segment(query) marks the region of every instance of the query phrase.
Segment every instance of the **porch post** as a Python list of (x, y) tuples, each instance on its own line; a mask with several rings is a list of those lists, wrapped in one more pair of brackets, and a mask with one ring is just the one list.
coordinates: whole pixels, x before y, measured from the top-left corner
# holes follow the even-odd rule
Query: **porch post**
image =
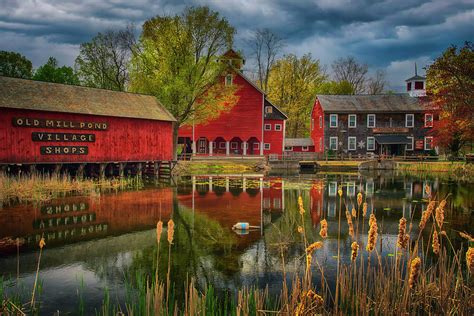
[(242, 188), (243, 188), (243, 192), (246, 192), (247, 187), (247, 183), (246, 179), (247, 180), (245, 176), (243, 179)]
[(195, 156), (196, 152), (196, 143), (194, 139), (192, 142), (192, 147), (191, 145), (192, 149), (192, 155)]
[(212, 192), (213, 190), (213, 178), (211, 177), (209, 177), (209, 185), (208, 183), (209, 187), (209, 192)]
[(264, 142), (261, 142), (260, 145), (260, 155), (263, 156), (264, 152), (263, 153), (264, 147)]
[(246, 156), (247, 154), (247, 145), (248, 145), (246, 141), (243, 141), (243, 155)]
[(229, 177), (225, 177), (225, 186), (226, 192), (229, 192), (230, 184)]
[(211, 141), (209, 141), (209, 156), (212, 156), (213, 154), (213, 142)]
[(226, 141), (226, 156), (229, 156), (230, 152), (230, 141)]

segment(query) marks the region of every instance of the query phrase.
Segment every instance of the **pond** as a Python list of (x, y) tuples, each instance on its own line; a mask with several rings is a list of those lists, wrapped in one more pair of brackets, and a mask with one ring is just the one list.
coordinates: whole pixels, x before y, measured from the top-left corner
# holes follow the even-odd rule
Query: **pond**
[[(165, 224), (171, 217), (175, 223), (175, 235), (169, 259), (167, 243), (163, 241), (159, 263), (160, 276), (165, 274), (170, 258), (172, 282), (178, 285), (193, 277), (199, 289), (211, 285), (219, 292), (233, 292), (245, 286), (268, 287), (270, 293), (279, 293), (285, 271), (288, 280), (304, 271), (305, 257), (302, 236), (298, 231), (301, 219), (298, 209), (298, 196), (302, 196), (304, 207), (304, 227), (309, 242), (320, 240), (320, 223), (324, 218), (328, 223), (328, 237), (322, 249), (318, 250), (312, 265), (321, 265), (329, 282), (333, 284), (337, 263), (338, 234), (341, 241), (340, 255), (342, 262), (350, 262), (352, 240), (345, 217), (345, 208), (357, 207), (357, 192), (363, 192), (363, 201), (367, 203), (367, 218), (354, 221), (354, 227), (358, 232), (361, 248), (366, 244), (368, 214), (375, 213), (379, 224), (379, 242), (376, 247), (382, 257), (394, 256), (400, 217), (411, 219), (416, 227), (431, 191), (436, 198), (448, 198), (445, 229), (455, 246), (462, 242), (457, 233), (461, 231), (473, 234), (474, 184), (452, 182), (434, 177), (413, 177), (390, 173), (371, 173), (365, 174), (341, 172), (291, 176), (265, 176), (256, 174), (243, 176), (192, 176), (176, 178), (167, 185), (149, 183), (141, 190), (83, 196), (72, 196), (51, 201), (45, 204), (5, 205), (0, 209), (0, 276), (3, 280), (3, 288), (9, 293), (23, 293), (27, 301), (34, 283), (39, 253), (38, 242), (43, 235), (46, 242), (42, 255), (39, 275), (41, 311), (48, 315), (58, 310), (75, 314), (82, 308), (87, 315), (99, 310), (106, 296), (116, 304), (123, 304), (137, 275), (153, 275), (156, 261), (156, 222), (162, 220)], [(238, 222), (247, 222), (255, 228), (245, 231), (236, 231), (231, 227)], [(342, 200), (337, 192), (341, 185), (343, 189)], [(319, 274), (314, 273), (313, 278), (317, 285)]]

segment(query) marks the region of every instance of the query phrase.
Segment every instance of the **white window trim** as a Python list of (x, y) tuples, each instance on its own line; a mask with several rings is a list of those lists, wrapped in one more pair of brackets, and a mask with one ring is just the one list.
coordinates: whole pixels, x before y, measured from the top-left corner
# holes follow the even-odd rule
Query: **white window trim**
[[(376, 126), (376, 115), (374, 114), (368, 114), (367, 117), (367, 128), (375, 128)], [(374, 119), (374, 123), (373, 126), (370, 126), (369, 123), (370, 122), (369, 117), (371, 117), (372, 115)]]
[(323, 126), (323, 121), (322, 116), (319, 116), (319, 128), (322, 128)]
[(302, 146), (302, 151), (309, 151), (309, 146)]
[[(357, 126), (357, 115), (355, 114), (349, 114), (348, 117), (348, 128), (356, 128)], [(350, 121), (351, 123), (351, 117), (354, 117), (354, 126), (351, 126)]]
[[(225, 85), (228, 86), (232, 85), (233, 83), (233, 78), (232, 74), (227, 74), (225, 78)], [(230, 80), (227, 79), (231, 78), (230, 79)]]
[[(433, 148), (433, 137), (431, 136), (428, 136), (424, 137), (424, 149), (425, 151), (432, 150)], [(429, 139), (432, 141), (430, 142), (431, 148), (428, 149), (427, 146), (427, 139)]]
[(281, 131), (282, 129), (282, 125), (280, 124), (275, 124), (274, 126), (274, 130), (277, 131)]
[[(373, 137), (369, 136), (368, 138), (367, 136), (367, 151), (375, 151), (375, 137)], [(369, 139), (372, 139), (373, 141), (373, 148), (369, 148)]]
[[(357, 145), (357, 138), (353, 136), (349, 136), (351, 137), (348, 137), (348, 150), (351, 151), (356, 151)], [(351, 139), (354, 139), (354, 146), (352, 149), (350, 146), (351, 143), (350, 142)]]
[[(433, 127), (433, 120), (434, 118), (432, 113), (425, 113), (424, 119), (425, 117), (424, 123), (424, 127)], [(431, 122), (430, 120), (431, 125), (427, 125), (427, 117), (431, 117)]]
[(219, 145), (219, 149), (225, 149), (226, 147), (226, 143), (224, 142), (220, 142)]
[(230, 145), (230, 149), (238, 149), (238, 143), (236, 142), (231, 142)]
[(271, 144), (269, 143), (265, 143), (264, 146), (264, 150), (270, 150), (271, 148)]
[[(330, 128), (337, 128), (338, 126), (338, 114), (330, 114), (329, 121)], [(331, 119), (334, 115), (336, 119), (335, 122), (335, 126), (332, 126), (332, 119)]]
[(271, 131), (271, 124), (266, 124), (268, 123), (264, 124), (264, 130), (267, 131)]
[[(332, 150), (338, 150), (338, 137), (329, 137), (329, 149)], [(336, 144), (335, 148), (331, 148), (331, 140), (334, 139), (335, 139), (335, 146)]]
[[(414, 126), (414, 114), (406, 114), (405, 117), (405, 127), (408, 128), (413, 128)], [(411, 126), (408, 125), (408, 118), (410, 117), (412, 118), (411, 122)]]
[[(406, 144), (405, 149), (407, 151), (413, 151), (414, 149), (414, 137), (412, 136), (407, 136), (407, 138), (411, 140), (411, 143), (410, 144)], [(411, 145), (410, 146), (410, 147), (407, 146)]]
[(253, 150), (259, 150), (260, 148), (260, 143), (256, 142), (257, 143), (253, 143)]

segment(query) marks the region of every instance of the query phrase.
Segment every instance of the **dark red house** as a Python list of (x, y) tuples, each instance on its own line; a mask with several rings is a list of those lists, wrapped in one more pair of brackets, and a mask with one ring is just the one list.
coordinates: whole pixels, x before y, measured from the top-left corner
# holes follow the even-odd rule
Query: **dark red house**
[(172, 125), (175, 120), (171, 114), (152, 96), (67, 85), (4, 77), (0, 77), (0, 164), (38, 164), (51, 163), (72, 164), (99, 163), (103, 164), (154, 161), (152, 162), (173, 160)]
[(179, 143), (188, 144), (187, 149), (195, 155), (206, 155), (210, 156), (221, 155), (225, 156), (238, 155), (281, 155), (283, 151), (285, 130), (285, 123), (287, 116), (267, 99), (264, 92), (243, 74), (241, 68), (244, 62), (241, 56), (232, 50), (228, 50), (222, 57), (220, 61), (229, 63), (229, 67), (223, 78), (226, 84), (234, 84), (239, 86), (237, 93), (239, 100), (229, 112), (223, 113), (217, 118), (203, 124), (189, 125), (182, 126), (179, 130)]

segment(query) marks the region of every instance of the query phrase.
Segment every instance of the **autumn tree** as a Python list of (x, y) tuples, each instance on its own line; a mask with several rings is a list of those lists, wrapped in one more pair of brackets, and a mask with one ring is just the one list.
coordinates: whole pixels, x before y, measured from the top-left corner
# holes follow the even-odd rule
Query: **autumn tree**
[(218, 13), (211, 10), (207, 7), (186, 8), (182, 14), (173, 16), (167, 15), (153, 17), (144, 23), (137, 50), (132, 59), (131, 70), (131, 91), (155, 95), (161, 102), (174, 116), (177, 120), (174, 129), (174, 144), (176, 145), (179, 125), (203, 122), (219, 116), (223, 111), (229, 110), (238, 100), (235, 94), (237, 85), (225, 85), (222, 79), (225, 70), (230, 68), (229, 64), (218, 61), (221, 54), (232, 45), (235, 30), (225, 18), (220, 17)]
[(271, 101), (280, 106), (283, 111), (287, 113), (288, 117), (287, 125), (286, 129), (288, 137), (300, 137), (307, 136), (309, 122), (308, 118), (310, 114), (314, 100), (316, 88), (327, 78), (324, 69), (320, 66), (320, 61), (315, 59), (309, 53), (299, 58), (292, 54), (286, 55), (275, 63), (271, 69), (269, 74), (268, 91), (268, 96)]
[(316, 90), (316, 94), (337, 95), (350, 95), (354, 94), (353, 86), (347, 81), (339, 81), (341, 82), (333, 81), (326, 81), (324, 82), (323, 82), (318, 86)]
[(336, 81), (340, 82), (345, 81), (349, 82), (353, 88), (353, 94), (363, 94), (366, 90), (366, 85), (368, 68), (368, 64), (363, 64), (358, 62), (354, 57), (350, 56), (345, 58), (340, 58), (336, 60), (332, 64), (332, 68)]
[(254, 34), (249, 44), (251, 45), (252, 53), (255, 59), (257, 70), (257, 84), (264, 92), (268, 92), (268, 80), (270, 71), (274, 64), (284, 45), (283, 39), (268, 29), (259, 29)]
[(435, 143), (449, 151), (454, 157), (458, 156), (460, 151), (466, 143), (473, 142), (474, 136), (474, 45), (470, 42), (466, 42), (463, 47), (459, 49), (455, 46), (450, 47), (427, 68), (427, 94), (430, 100), (429, 105), (439, 110), (439, 120), (434, 122), (434, 127), (432, 132), (435, 136)]
[(82, 84), (91, 87), (122, 91), (126, 91), (129, 78), (128, 68), (132, 53), (132, 48), (135, 47), (135, 37), (132, 25), (122, 30), (110, 30), (103, 33), (99, 33), (89, 42), (80, 44), (80, 52), (75, 61), (75, 67)]
[(18, 53), (14, 52), (4, 51), (0, 51), (0, 76), (23, 78), (27, 79), (31, 78), (32, 72), (32, 65), (31, 61), (24, 56)]
[(67, 84), (78, 85), (80, 81), (72, 68), (67, 66), (58, 67), (58, 63), (55, 57), (49, 57), (48, 62), (38, 68), (33, 75), (32, 79), (42, 81)]

